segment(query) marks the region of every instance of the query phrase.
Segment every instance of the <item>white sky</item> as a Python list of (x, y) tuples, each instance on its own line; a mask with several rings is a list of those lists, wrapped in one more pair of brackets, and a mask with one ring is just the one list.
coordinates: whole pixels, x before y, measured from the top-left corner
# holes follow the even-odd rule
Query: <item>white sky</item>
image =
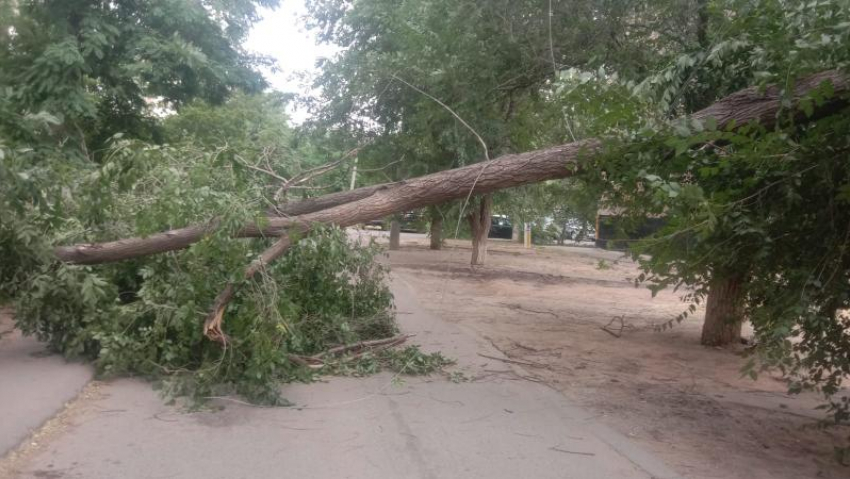
[[(264, 73), (275, 90), (305, 94), (310, 92), (309, 87), (293, 76), (299, 72), (316, 73), (315, 63), (317, 59), (331, 56), (339, 49), (335, 46), (318, 45), (314, 36), (307, 30), (301, 17), (306, 14), (305, 0), (284, 0), (276, 10), (261, 9), (262, 20), (255, 24), (245, 44), (250, 51), (270, 56), (277, 61), (278, 71), (274, 72), (264, 69)], [(288, 111), (294, 123), (302, 123), (307, 117), (307, 112), (290, 107)]]

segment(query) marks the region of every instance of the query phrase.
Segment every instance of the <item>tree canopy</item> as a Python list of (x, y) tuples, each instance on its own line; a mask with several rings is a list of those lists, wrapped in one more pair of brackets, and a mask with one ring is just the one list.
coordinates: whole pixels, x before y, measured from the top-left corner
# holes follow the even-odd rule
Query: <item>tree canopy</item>
[[(828, 1), (806, 4), (767, 1), (763, 2), (717, 2), (711, 6), (719, 13), (707, 32), (708, 46), (680, 54), (670, 65), (631, 88), (634, 93), (647, 95), (656, 114), (640, 128), (622, 132), (609, 154), (587, 170), (588, 181), (600, 186), (610, 204), (626, 207), (634, 219), (660, 214), (667, 219), (666, 228), (632, 247), (645, 272), (640, 278), (655, 290), (671, 286), (682, 290), (686, 300), (696, 304), (711, 300), (711, 286), (729, 277), (740, 283), (739, 298), (742, 315), (753, 324), (759, 346), (750, 361), (751, 375), (761, 368), (776, 367), (788, 375), (792, 390), (817, 387), (831, 396), (850, 372), (849, 297), (850, 265), (846, 252), (850, 221), (848, 205), (847, 116), (843, 108), (813, 117), (814, 108), (833, 96), (833, 83), (825, 82), (797, 106), (788, 105), (772, 126), (746, 125), (734, 131), (703, 122), (663, 122), (669, 114), (687, 112), (743, 85), (773, 85), (786, 95), (794, 91), (796, 81), (808, 73), (847, 67), (848, 4)], [(831, 404), (837, 419), (847, 418), (847, 398)], [(680, 321), (695, 311), (693, 306), (676, 319)], [(612, 82), (605, 78), (588, 81), (604, 81), (606, 90)]]
[(112, 134), (120, 133), (157, 140), (154, 115), (158, 109), (177, 109), (195, 98), (221, 104), (233, 91), (260, 92), (267, 84), (255, 67), (268, 61), (247, 52), (241, 45), (257, 15), (257, 6), (275, 7), (277, 0), (188, 1), (159, 0), (142, 2), (133, 0), (105, 1), (84, 0), (28, 1), (3, 0), (0, 10), (6, 12), (2, 17), (3, 42), (0, 46), (0, 95), (6, 107), (1, 124), (5, 135), (28, 136), (28, 129), (20, 127), (20, 116), (42, 114), (57, 118), (51, 134), (96, 152)]

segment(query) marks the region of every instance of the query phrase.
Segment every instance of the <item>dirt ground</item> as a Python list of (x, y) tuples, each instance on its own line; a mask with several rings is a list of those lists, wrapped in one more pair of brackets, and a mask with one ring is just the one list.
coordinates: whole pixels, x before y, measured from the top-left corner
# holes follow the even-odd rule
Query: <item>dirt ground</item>
[[(662, 292), (654, 299), (646, 288), (634, 288), (635, 264), (618, 253), (587, 248), (567, 247), (539, 247), (529, 250), (508, 241), (492, 241), (487, 267), (469, 268), (469, 242), (451, 240), (443, 251), (429, 251), (424, 234), (402, 236), (402, 249), (388, 254), (393, 272), (411, 283), (428, 311), (476, 331), (530, 372), (529, 379), (544, 383), (597, 414), (600, 420), (651, 450), (686, 478), (848, 478), (850, 468), (837, 465), (832, 459), (833, 449), (850, 431), (817, 428), (821, 413), (813, 409), (821, 402), (815, 395), (788, 396), (783, 382), (765, 374), (756, 381), (742, 376), (744, 345), (728, 349), (706, 348), (699, 344), (702, 313), (662, 333), (654, 327), (669, 320), (687, 308), (675, 294)], [(614, 334), (602, 330), (607, 325)]]

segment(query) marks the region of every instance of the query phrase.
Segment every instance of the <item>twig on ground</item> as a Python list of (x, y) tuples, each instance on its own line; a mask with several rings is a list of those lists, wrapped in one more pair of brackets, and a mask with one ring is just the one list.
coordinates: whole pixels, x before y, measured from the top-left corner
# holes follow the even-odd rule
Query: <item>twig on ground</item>
[[(626, 327), (626, 325), (624, 321), (625, 315), (622, 315), (613, 317), (605, 326), (599, 327), (604, 331), (610, 334), (616, 338), (621, 338), (623, 331)], [(619, 330), (615, 331), (609, 328), (615, 321), (619, 321), (620, 325)]]
[(313, 360), (320, 360), (326, 356), (337, 355), (356, 350), (369, 349), (373, 349), (384, 346), (383, 348), (395, 346), (404, 342), (413, 335), (399, 335), (393, 337), (367, 341), (362, 341), (349, 345), (345, 345), (332, 348), (322, 353), (309, 357)]
[(534, 348), (531, 347), (515, 341), (513, 341), (513, 343), (516, 347), (527, 350), (533, 352), (540, 352), (541, 350)]
[(595, 456), (595, 453), (587, 452), (573, 451), (559, 448), (555, 446), (548, 448), (551, 450), (564, 453), (578, 455), (591, 456)]
[(478, 353), (479, 356), (486, 358), (500, 361), (513, 364), (535, 367), (542, 368), (549, 368), (549, 366), (544, 364), (507, 358), (501, 358), (484, 354), (482, 353)]
[(542, 314), (547, 314), (551, 315), (556, 318), (560, 318), (557, 314), (551, 311), (545, 310), (546, 311), (536, 310), (526, 308), (519, 304), (507, 303), (500, 303), (509, 309), (525, 311), (533, 313)]
[(348, 360), (356, 359), (362, 356), (367, 353), (373, 353), (381, 351), (395, 347), (406, 341), (403, 339), (396, 342), (388, 343), (384, 345), (377, 346), (366, 349), (361, 350), (355, 354), (347, 357)]
[(152, 417), (157, 420), (165, 422), (178, 422), (178, 419), (165, 419), (159, 416), (163, 413), (157, 413), (152, 416)]
[(214, 400), (220, 400), (232, 402), (238, 404), (249, 407), (264, 409), (268, 409), (278, 407), (287, 407), (285, 406), (271, 406), (260, 404), (256, 404), (244, 401), (227, 396), (204, 396), (203, 399)]

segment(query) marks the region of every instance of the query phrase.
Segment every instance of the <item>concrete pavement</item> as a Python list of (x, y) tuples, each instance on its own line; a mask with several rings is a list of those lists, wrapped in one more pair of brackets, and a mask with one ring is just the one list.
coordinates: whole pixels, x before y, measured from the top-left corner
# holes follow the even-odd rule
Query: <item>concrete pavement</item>
[(317, 478), (676, 478), (663, 464), (630, 443), (626, 438), (597, 424), (589, 413), (569, 404), (559, 393), (539, 383), (521, 379), (527, 373), (504, 362), (481, 357), (479, 353), (497, 357), (502, 355), (477, 335), (421, 311), (414, 293), (399, 274), (392, 283), (403, 331), (417, 334), (411, 341), (458, 359), (460, 370), (474, 381), (454, 383), (442, 377), (414, 378), (381, 374), (363, 379), (329, 378), (325, 383), (284, 385), (283, 395), (298, 406), (291, 408), (260, 408), (218, 399), (223, 411), (185, 413), (165, 404), (148, 383), (127, 379), (109, 383), (100, 388), (101, 396), (82, 406), (69, 420), (72, 425), (18, 465), (19, 477), (84, 478), (247, 478), (270, 477)]
[[(89, 366), (67, 362), (58, 355), (52, 355), (46, 352), (44, 346), (32, 338), (23, 338), (18, 330), (0, 337), (0, 412), (0, 458), (15, 447), (46, 421), (63, 408), (66, 402), (74, 398), (92, 377), (92, 370)], [(13, 328), (9, 310), (0, 311), (0, 330), (7, 331)]]

